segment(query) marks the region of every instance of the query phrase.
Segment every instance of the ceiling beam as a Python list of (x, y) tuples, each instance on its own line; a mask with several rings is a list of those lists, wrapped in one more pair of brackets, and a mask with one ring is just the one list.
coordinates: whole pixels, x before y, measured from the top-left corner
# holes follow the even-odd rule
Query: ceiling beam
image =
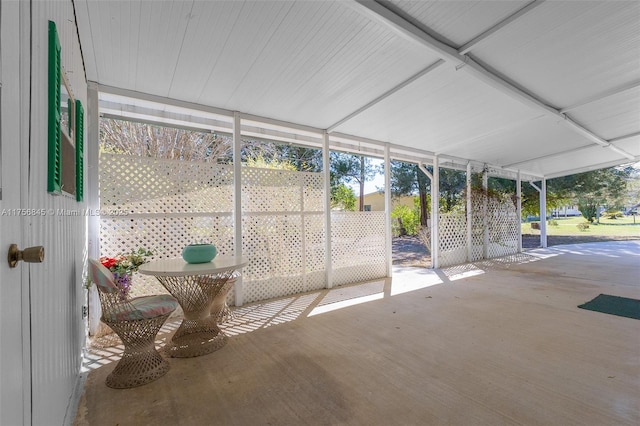
[(484, 32), (462, 46), (458, 50), (458, 54), (464, 55), (484, 42), (494, 34), (514, 21), (542, 4), (546, 0), (534, 0), (508, 17), (504, 19)]
[(101, 114), (109, 114), (111, 118), (121, 119), (128, 120), (126, 119), (136, 118), (153, 121), (159, 123), (172, 123), (187, 128), (197, 128), (201, 130), (209, 130), (215, 128), (223, 128), (232, 129), (232, 122), (213, 118), (200, 116), (155, 108), (148, 107), (109, 100), (99, 99), (99, 107)]
[(409, 40), (419, 43), (446, 61), (452, 63), (458, 70), (463, 69), (479, 80), (499, 91), (529, 106), (539, 110), (557, 119), (561, 120), (567, 127), (598, 144), (610, 148), (629, 159), (634, 159), (633, 155), (619, 148), (580, 125), (576, 123), (567, 116), (551, 106), (547, 105), (534, 95), (514, 85), (487, 69), (467, 55), (462, 55), (454, 48), (436, 39), (425, 31), (405, 19), (376, 1), (366, 0), (353, 0), (349, 4), (360, 13), (373, 21), (381, 24), (393, 30), (399, 35)]
[(617, 142), (628, 139), (640, 136), (640, 132), (634, 132), (634, 133), (617, 137), (615, 138), (610, 139), (610, 142)]
[(590, 143), (589, 145), (583, 146), (562, 151), (556, 152), (525, 160), (505, 165), (505, 167), (512, 168), (510, 167), (515, 167), (519, 166), (523, 164), (527, 164), (536, 161), (543, 160), (567, 154), (573, 153), (593, 148), (598, 146)]
[(209, 125), (199, 127), (196, 125), (192, 125), (184, 124), (184, 122), (176, 122), (172, 120), (167, 121), (167, 119), (156, 119), (152, 116), (132, 114), (123, 115), (121, 111), (119, 110), (104, 109), (100, 106), (100, 118), (120, 120), (162, 127), (166, 127), (196, 132), (207, 133), (230, 134), (230, 129), (226, 127), (215, 128)]
[(394, 87), (373, 100), (327, 128), (327, 132), (330, 133), (334, 131), (338, 127), (361, 113), (377, 104), (383, 100), (397, 92), (418, 79), (439, 67), (446, 62), (442, 60), (439, 60)]
[(188, 109), (196, 111), (200, 111), (217, 115), (229, 117), (233, 117), (233, 111), (190, 102), (182, 101), (175, 99), (121, 88), (95, 83), (97, 85), (99, 93), (105, 93), (149, 102), (153, 102), (161, 105), (165, 105)]
[(621, 94), (634, 89), (640, 87), (640, 80), (638, 80), (609, 90), (586, 99), (578, 103), (565, 108), (559, 110), (560, 113), (564, 113), (595, 102), (602, 100), (615, 95)]
[[(618, 166), (621, 165), (619, 161), (610, 161), (612, 162), (607, 162), (589, 166), (578, 168), (571, 170), (547, 175), (545, 178), (550, 179), (580, 173), (601, 169), (605, 168)], [(635, 156), (628, 164), (640, 161), (640, 156)]]

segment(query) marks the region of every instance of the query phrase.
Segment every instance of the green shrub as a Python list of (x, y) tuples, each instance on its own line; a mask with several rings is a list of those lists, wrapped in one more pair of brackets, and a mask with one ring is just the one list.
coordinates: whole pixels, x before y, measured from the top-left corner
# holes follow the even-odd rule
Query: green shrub
[(579, 230), (584, 232), (585, 231), (588, 229), (589, 229), (589, 223), (580, 223), (576, 225)]
[(548, 221), (548, 224), (551, 226), (559, 226), (558, 222), (557, 221), (557, 220), (552, 219)]
[(589, 223), (593, 223), (597, 214), (597, 208), (596, 203), (585, 200), (580, 200), (578, 203), (578, 208), (580, 212), (581, 212), (583, 216)]
[(620, 211), (607, 211), (606, 214), (608, 219), (615, 219), (623, 217), (623, 213)]
[(405, 234), (410, 235), (417, 235), (420, 224), (419, 209), (412, 209), (404, 205), (398, 205), (391, 211), (392, 225), (392, 232), (394, 236), (397, 236)]

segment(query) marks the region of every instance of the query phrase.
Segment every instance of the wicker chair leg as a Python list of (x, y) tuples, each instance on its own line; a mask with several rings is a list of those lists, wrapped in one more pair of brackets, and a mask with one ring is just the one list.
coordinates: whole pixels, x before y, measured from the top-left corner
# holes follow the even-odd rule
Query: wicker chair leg
[(122, 340), (124, 347), (124, 352), (121, 359), (106, 380), (106, 385), (112, 388), (130, 388), (140, 386), (156, 380), (166, 374), (170, 370), (170, 365), (158, 352), (155, 347), (155, 337), (169, 315), (168, 314), (148, 320), (114, 322), (106, 322)]

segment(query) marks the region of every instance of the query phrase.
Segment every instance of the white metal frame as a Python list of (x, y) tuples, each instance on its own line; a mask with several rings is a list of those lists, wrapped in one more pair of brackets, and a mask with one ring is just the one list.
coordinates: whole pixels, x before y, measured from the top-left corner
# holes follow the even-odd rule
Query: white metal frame
[(502, 77), (489, 70), (469, 56), (436, 39), (432, 36), (378, 2), (363, 0), (355, 0), (352, 7), (362, 14), (394, 31), (404, 38), (416, 42), (425, 47), (445, 61), (454, 65), (457, 70), (464, 70), (472, 76), (499, 91), (555, 119), (560, 119), (560, 123), (598, 145), (606, 147), (631, 160), (636, 159), (633, 155), (606, 140), (572, 120), (569, 116), (557, 109), (546, 104), (534, 94), (517, 87)]
[[(421, 170), (431, 179), (432, 203), (432, 241), (438, 242), (438, 215), (433, 213), (439, 210), (438, 187), (439, 166), (467, 171), (469, 179), (472, 171), (484, 170), (485, 178), (492, 176), (529, 181), (540, 180), (543, 176), (519, 169), (477, 163), (452, 156), (401, 146), (386, 142), (339, 133), (331, 130), (384, 98), (441, 65), (443, 61), (438, 61), (364, 107), (326, 130), (243, 113), (238, 111), (230, 111), (122, 89), (92, 84), (98, 91), (106, 93), (108, 101), (100, 101), (100, 109), (104, 105), (108, 110), (108, 117), (202, 130), (206, 130), (232, 134), (234, 139), (234, 156), (239, 156), (238, 142), (241, 134), (303, 146), (323, 149), (323, 167), (328, 175), (329, 150), (334, 150), (383, 158), (388, 171), (390, 161), (395, 160), (418, 164)], [(388, 276), (391, 276), (392, 267), (391, 254), (391, 241), (387, 239), (386, 255)], [(236, 250), (241, 250), (241, 218), (237, 217), (236, 225)], [(432, 267), (437, 268), (439, 264), (438, 243), (432, 243)], [(242, 282), (236, 284), (237, 304), (242, 303)], [(331, 268), (327, 269), (327, 287), (331, 288), (333, 284)], [(326, 187), (326, 209), (330, 213), (330, 188)], [(327, 236), (331, 231), (331, 220), (328, 214), (325, 220)], [(327, 239), (327, 259), (330, 265), (331, 249), (331, 240)], [(143, 104), (152, 103), (170, 107), (160, 110)], [(387, 221), (385, 226), (390, 236), (390, 212), (387, 207)], [(426, 170), (425, 164), (433, 164), (434, 171), (433, 175)], [(385, 197), (386, 206), (390, 206), (390, 192)], [(385, 186), (390, 187), (389, 176), (385, 176)], [(241, 202), (239, 196), (235, 202), (237, 207)], [(122, 104), (113, 101), (114, 95)], [(327, 175), (326, 186), (330, 185)], [(472, 231), (468, 230), (468, 240)], [(126, 99), (134, 100), (127, 103)]]
[[(329, 148), (333, 150), (357, 154), (361, 154), (383, 159), (385, 155), (385, 147), (389, 146), (389, 159), (412, 163), (432, 163), (434, 157), (438, 155), (442, 167), (464, 170), (469, 160), (439, 153), (402, 146), (387, 141), (375, 140), (288, 122), (249, 114), (205, 106), (158, 96), (97, 84), (99, 92), (106, 95), (108, 100), (100, 100), (100, 109), (103, 116), (107, 117), (202, 131), (214, 131), (231, 134), (233, 130), (233, 118), (236, 113), (240, 115), (242, 132), (244, 134), (276, 141), (321, 149), (323, 145), (323, 133), (328, 132)], [(542, 179), (542, 174), (518, 168), (504, 167), (496, 165), (489, 165), (490, 175), (513, 179), (519, 171), (524, 179), (530, 181)], [(157, 104), (164, 109), (147, 106), (133, 105), (134, 101)], [(193, 117), (184, 111), (192, 111), (199, 114), (191, 121)], [(173, 111), (166, 106), (176, 109), (183, 109), (182, 113)], [(103, 114), (103, 108), (108, 110)]]

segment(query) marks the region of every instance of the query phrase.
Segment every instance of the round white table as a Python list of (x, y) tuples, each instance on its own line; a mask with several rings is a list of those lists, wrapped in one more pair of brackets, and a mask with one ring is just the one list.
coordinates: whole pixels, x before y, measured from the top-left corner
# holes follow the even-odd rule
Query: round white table
[(167, 354), (172, 357), (193, 357), (207, 354), (219, 349), (226, 344), (227, 337), (219, 328), (217, 319), (225, 306), (226, 296), (235, 282), (232, 278), (235, 272), (248, 264), (248, 258), (241, 256), (217, 256), (213, 261), (199, 264), (188, 264), (181, 258), (159, 260), (140, 265), (138, 272), (145, 275), (155, 276), (158, 280), (177, 300), (184, 312), (184, 318), (180, 326), (164, 349)]

